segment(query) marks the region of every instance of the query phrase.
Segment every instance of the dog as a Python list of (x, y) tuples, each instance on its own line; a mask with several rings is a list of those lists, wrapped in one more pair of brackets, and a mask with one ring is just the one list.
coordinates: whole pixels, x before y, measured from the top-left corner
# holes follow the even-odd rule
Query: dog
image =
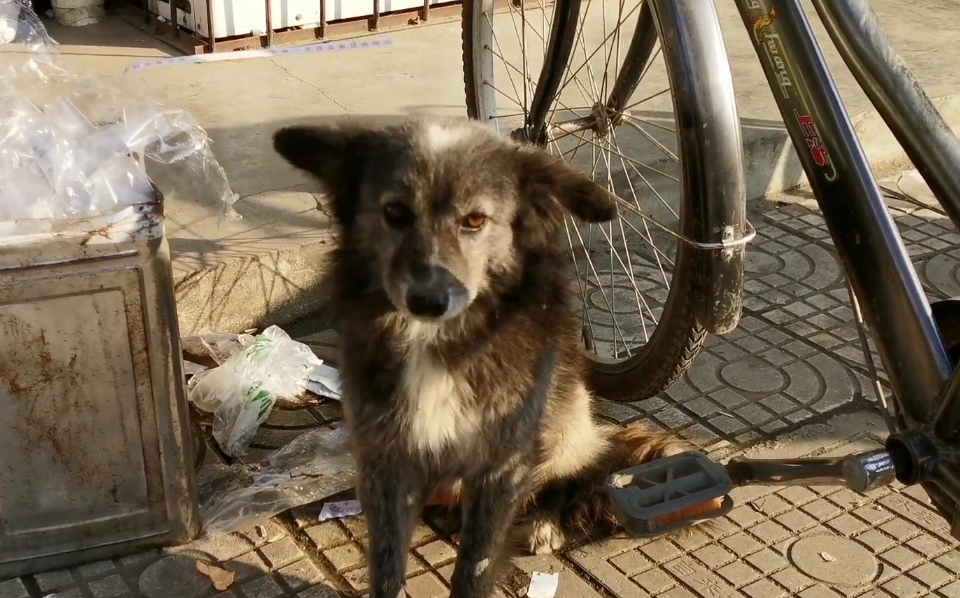
[(558, 550), (576, 531), (616, 525), (602, 487), (606, 476), (620, 469), (687, 449), (681, 441), (634, 426), (623, 429), (599, 422), (592, 413), (593, 398), (586, 385), (580, 321), (574, 309), (569, 258), (558, 241), (566, 211), (585, 222), (607, 222), (617, 215), (616, 199), (587, 178), (541, 150), (509, 141), (477, 121), (421, 119), (384, 127), (355, 124), (286, 127), (274, 135), (274, 148), (288, 163), (313, 175), (325, 190), (338, 233), (327, 274), (331, 309), (338, 319), (344, 416), (357, 466), (357, 492), (370, 534), (368, 561), (371, 598), (395, 598), (401, 593), (411, 532), (427, 503), (459, 503), (462, 519), (457, 560), (451, 582), (453, 598), (486, 598), (494, 589), (497, 569), (515, 540), (533, 554)]

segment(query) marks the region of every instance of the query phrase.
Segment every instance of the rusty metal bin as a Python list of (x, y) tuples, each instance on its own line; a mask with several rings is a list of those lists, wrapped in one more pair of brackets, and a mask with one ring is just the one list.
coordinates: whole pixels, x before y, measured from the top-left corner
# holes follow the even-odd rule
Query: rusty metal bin
[(187, 542), (200, 532), (187, 404), (184, 390), (169, 248), (163, 233), (161, 204), (131, 207), (107, 218), (54, 222), (36, 221), (34, 230), (25, 230), (21, 220), (13, 246), (0, 225), (0, 579), (124, 555), (141, 549)]

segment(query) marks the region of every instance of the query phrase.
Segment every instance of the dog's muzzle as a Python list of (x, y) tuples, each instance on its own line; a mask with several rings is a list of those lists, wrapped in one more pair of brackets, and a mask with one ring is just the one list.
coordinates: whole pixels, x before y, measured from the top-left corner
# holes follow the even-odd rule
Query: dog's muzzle
[(468, 296), (467, 289), (447, 269), (437, 266), (427, 266), (415, 272), (407, 289), (405, 300), (407, 309), (414, 316), (424, 318), (438, 318), (457, 313), (465, 307)]

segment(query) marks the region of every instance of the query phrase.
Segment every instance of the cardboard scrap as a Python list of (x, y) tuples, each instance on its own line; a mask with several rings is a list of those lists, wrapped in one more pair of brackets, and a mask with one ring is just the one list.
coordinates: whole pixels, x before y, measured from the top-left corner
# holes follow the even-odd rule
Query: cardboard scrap
[(196, 565), (198, 572), (210, 579), (212, 585), (215, 590), (221, 592), (229, 589), (236, 579), (236, 573), (229, 571), (208, 562), (197, 560)]

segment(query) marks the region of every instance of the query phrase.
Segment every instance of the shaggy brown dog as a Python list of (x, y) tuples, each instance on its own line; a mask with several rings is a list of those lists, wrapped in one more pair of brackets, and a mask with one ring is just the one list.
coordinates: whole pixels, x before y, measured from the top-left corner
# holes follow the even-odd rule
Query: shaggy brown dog
[(485, 598), (495, 586), (495, 567), (512, 533), (521, 530), (528, 550), (543, 553), (562, 546), (567, 531), (613, 522), (601, 484), (609, 473), (683, 449), (676, 440), (635, 427), (624, 429), (602, 424), (592, 416), (592, 395), (585, 386), (580, 323), (571, 298), (569, 261), (557, 239), (566, 210), (586, 222), (608, 221), (617, 215), (615, 199), (584, 176), (537, 149), (514, 144), (474, 121), (418, 121), (391, 127), (289, 127), (275, 134), (275, 149), (292, 164), (315, 175), (326, 190), (340, 233), (328, 275), (341, 341), (343, 406), (358, 468), (358, 492), (370, 533), (369, 566), (372, 598), (396, 598), (401, 589), (411, 531), (425, 504), (441, 495), (462, 503), (461, 539), (451, 590), (455, 598)]

